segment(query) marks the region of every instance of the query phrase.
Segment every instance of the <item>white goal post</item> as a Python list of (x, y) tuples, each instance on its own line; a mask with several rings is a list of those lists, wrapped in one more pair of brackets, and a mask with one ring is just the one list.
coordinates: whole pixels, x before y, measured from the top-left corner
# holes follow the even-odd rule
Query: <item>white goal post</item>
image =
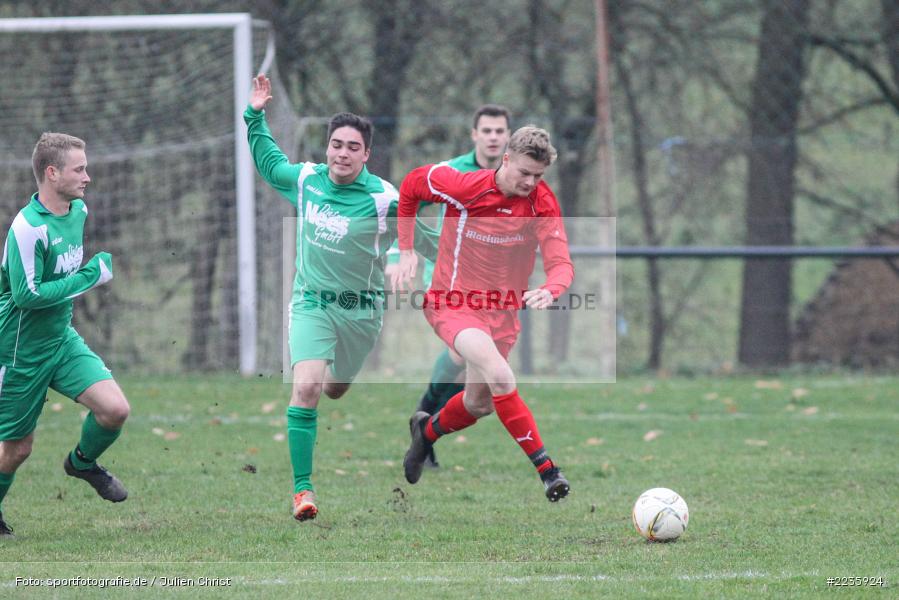
[[(267, 23), (253, 20), (249, 13), (65, 17), (57, 18), (12, 18), (0, 19), (0, 33), (103, 32), (120, 31), (194, 29), (230, 29), (233, 33), (233, 105), (236, 202), (239, 338), (239, 369), (242, 374), (251, 374), (257, 370), (257, 293), (254, 170), (248, 146), (241, 132), (245, 131), (242, 115), (248, 100), (251, 79), (253, 75), (253, 26)], [(270, 43), (264, 65), (271, 61), (274, 45)], [(259, 71), (267, 70), (265, 65)]]

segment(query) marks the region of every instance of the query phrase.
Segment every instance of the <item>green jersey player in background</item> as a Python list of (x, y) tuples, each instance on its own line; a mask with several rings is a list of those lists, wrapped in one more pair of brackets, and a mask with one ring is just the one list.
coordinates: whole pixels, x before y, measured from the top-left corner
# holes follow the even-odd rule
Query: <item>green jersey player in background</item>
[[(505, 106), (493, 104), (484, 104), (475, 111), (470, 135), (475, 148), (470, 152), (456, 157), (448, 161), (449, 165), (462, 172), (469, 172), (484, 169), (498, 169), (510, 137), (510, 112)], [(465, 367), (463, 358), (447, 347), (437, 357), (433, 366), (429, 384), (419, 401), (416, 411), (422, 411), (434, 415), (455, 395), (463, 389), (464, 373)], [(434, 265), (433, 261), (426, 261), (422, 276), (424, 289), (427, 290), (430, 286)], [(399, 254), (398, 249), (391, 251), (391, 261), (387, 273), (392, 280), (398, 264)], [(439, 466), (432, 446), (424, 465), (434, 468)], [(446, 208), (446, 204), (440, 204), (440, 225)], [(392, 282), (395, 290), (397, 285)]]
[[(249, 144), (257, 170), (267, 182), (297, 208), (297, 271), (291, 300), (288, 337), (293, 383), (287, 414), (288, 443), (294, 478), (293, 517), (300, 521), (316, 518), (318, 507), (312, 480), (313, 451), (317, 434), (317, 408), (322, 392), (333, 400), (344, 395), (380, 335), (384, 306), (384, 271), (387, 251), (396, 238), (397, 190), (388, 182), (368, 172), (365, 166), (371, 151), (373, 127), (368, 119), (349, 113), (339, 113), (330, 120), (325, 164), (291, 163), (275, 142), (265, 120), (264, 108), (271, 98), (271, 82), (265, 75), (254, 78), (250, 104), (244, 115), (248, 128)], [(418, 224), (425, 243), (417, 247), (425, 254), (435, 258), (437, 233)]]
[[(128, 494), (121, 482), (95, 461), (119, 436), (130, 409), (127, 399), (100, 358), (87, 345), (71, 325), (74, 298), (113, 279), (112, 257), (102, 251), (82, 266), (84, 225), (88, 211), (82, 198), (89, 181), (84, 141), (62, 133), (43, 133), (33, 150), (32, 163), (38, 191), (16, 216), (8, 232), (0, 270), (0, 504), (10, 488), (17, 469), (31, 453), (37, 423), (50, 387), (90, 409), (83, 423), (80, 441), (64, 460), (65, 473), (88, 482), (102, 498), (116, 503), (125, 500)], [(0, 536), (13, 533), (0, 514)]]

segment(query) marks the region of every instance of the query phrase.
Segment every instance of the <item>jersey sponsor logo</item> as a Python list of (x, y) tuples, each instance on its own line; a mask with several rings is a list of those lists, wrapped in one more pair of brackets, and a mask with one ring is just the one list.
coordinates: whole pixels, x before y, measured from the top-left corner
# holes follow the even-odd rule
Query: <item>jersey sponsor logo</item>
[(511, 215), (513, 212), (511, 209), (507, 208), (497, 208), (497, 212), (501, 212), (502, 213)]
[(319, 189), (311, 184), (306, 184), (305, 189), (319, 196), (323, 196), (324, 192)]
[(61, 237), (57, 237), (52, 240), (51, 245), (54, 246), (62, 242), (63, 240), (63, 238)]
[(524, 241), (524, 236), (520, 234), (508, 235), (500, 235), (484, 234), (468, 228), (465, 233), (465, 237), (489, 244), (498, 245), (505, 245)]
[(80, 268), (83, 258), (83, 245), (76, 246), (69, 244), (68, 250), (64, 253), (59, 255), (54, 270), (54, 274), (65, 273), (66, 277), (72, 275)]
[(305, 220), (315, 228), (313, 232), (314, 241), (318, 243), (325, 242), (338, 244), (348, 232), (350, 221), (349, 217), (343, 216), (329, 204), (315, 205), (310, 201), (306, 203)]

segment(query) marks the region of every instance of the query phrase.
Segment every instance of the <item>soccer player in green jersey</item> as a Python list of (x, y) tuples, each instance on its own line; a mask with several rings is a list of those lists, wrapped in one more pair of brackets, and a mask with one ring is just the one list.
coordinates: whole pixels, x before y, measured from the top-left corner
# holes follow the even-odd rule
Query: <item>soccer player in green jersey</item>
[[(73, 298), (113, 279), (112, 258), (107, 252), (99, 252), (82, 267), (84, 223), (89, 213), (82, 198), (89, 181), (84, 141), (62, 133), (43, 133), (33, 150), (32, 163), (38, 191), (16, 216), (8, 232), (0, 270), (0, 504), (10, 488), (17, 469), (31, 454), (35, 428), (49, 387), (89, 408), (77, 446), (63, 460), (65, 473), (88, 482), (102, 498), (116, 503), (128, 498), (123, 484), (95, 461), (119, 436), (130, 409), (127, 399), (100, 358), (87, 345), (71, 325)], [(0, 514), (0, 536), (13, 533)]]
[[(449, 160), (448, 164), (461, 172), (469, 172), (484, 169), (499, 169), (510, 135), (510, 112), (505, 106), (494, 104), (484, 104), (475, 111), (470, 135), (475, 147), (472, 151)], [(435, 414), (455, 395), (463, 389), (465, 364), (463, 358), (449, 348), (444, 348), (435, 361), (429, 383), (415, 410)], [(433, 261), (426, 261), (423, 270), (423, 284), (425, 289), (429, 289), (434, 266)], [(392, 281), (398, 265), (399, 254), (397, 250), (391, 257), (391, 261), (387, 273)], [(432, 445), (425, 465), (432, 468), (439, 467)], [(440, 224), (447, 205), (441, 203), (440, 210)]]
[[(300, 521), (315, 518), (318, 511), (311, 475), (317, 428), (317, 407), (322, 393), (335, 400), (346, 393), (380, 334), (384, 307), (384, 270), (387, 252), (396, 237), (397, 190), (388, 182), (368, 172), (365, 165), (370, 155), (373, 127), (368, 119), (349, 113), (339, 113), (330, 119), (325, 165), (308, 162), (292, 164), (277, 146), (266, 123), (264, 109), (271, 98), (271, 82), (265, 75), (254, 78), (250, 102), (244, 116), (248, 129), (249, 144), (257, 170), (267, 182), (297, 208), (297, 268), (289, 314), (289, 344), (293, 383), (287, 414), (288, 441), (294, 478), (293, 517)], [(426, 243), (416, 247), (425, 254), (435, 258), (437, 234), (418, 223)]]

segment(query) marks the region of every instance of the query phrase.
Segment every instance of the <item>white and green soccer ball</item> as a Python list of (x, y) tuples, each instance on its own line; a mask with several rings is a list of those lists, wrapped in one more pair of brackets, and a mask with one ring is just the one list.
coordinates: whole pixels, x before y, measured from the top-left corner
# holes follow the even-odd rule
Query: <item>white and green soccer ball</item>
[(670, 489), (664, 488), (654, 488), (646, 491), (639, 496), (633, 508), (632, 514), (633, 522), (638, 532), (646, 539), (652, 541), (669, 541), (677, 539), (687, 528), (689, 517), (688, 507), (684, 499), (678, 494)]

